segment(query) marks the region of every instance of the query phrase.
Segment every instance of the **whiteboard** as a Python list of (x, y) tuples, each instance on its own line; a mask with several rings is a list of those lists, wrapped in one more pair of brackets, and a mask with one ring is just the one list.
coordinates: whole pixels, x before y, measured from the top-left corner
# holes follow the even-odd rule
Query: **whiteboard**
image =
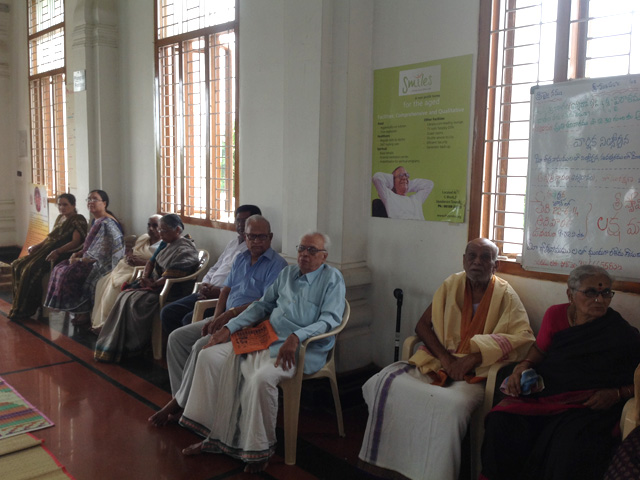
[(640, 74), (618, 77), (579, 80), (532, 88), (530, 127), (529, 161), (525, 210), (523, 265), (524, 269), (566, 274), (581, 264), (595, 264), (607, 269), (616, 279), (640, 280)]

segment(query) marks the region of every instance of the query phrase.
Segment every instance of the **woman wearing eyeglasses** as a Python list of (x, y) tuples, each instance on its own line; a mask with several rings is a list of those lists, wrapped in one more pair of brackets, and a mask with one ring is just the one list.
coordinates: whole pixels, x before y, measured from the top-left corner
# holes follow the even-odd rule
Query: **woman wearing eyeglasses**
[(130, 280), (136, 266), (144, 266), (153, 255), (160, 244), (159, 223), (162, 215), (157, 214), (149, 217), (147, 225), (147, 233), (141, 235), (135, 240), (135, 244), (132, 249), (128, 246), (124, 256), (113, 270), (98, 281), (95, 292), (94, 305), (91, 315), (92, 327), (92, 332), (97, 334), (107, 318), (121, 290), (122, 284)]
[(89, 315), (92, 309), (96, 284), (100, 278), (110, 272), (124, 255), (125, 250), (122, 227), (112, 212), (108, 211), (109, 199), (107, 193), (101, 190), (92, 190), (87, 199), (87, 206), (93, 218), (90, 230), (84, 242), (82, 250), (73, 254), (70, 259), (59, 263), (52, 271), (48, 287), (48, 291), (44, 305), (55, 310), (67, 311), (73, 313), (72, 324), (81, 325), (89, 322)]
[[(503, 385), (506, 396), (487, 416), (482, 454), (482, 479), (602, 479), (611, 457), (613, 448), (620, 440), (620, 434), (616, 430), (625, 401), (634, 395), (633, 380), (634, 371), (640, 361), (640, 336), (637, 330), (626, 322), (619, 313), (608, 307), (613, 296), (611, 276), (603, 268), (585, 264), (573, 270), (569, 275), (567, 293), (569, 303), (551, 306), (544, 315), (539, 333), (525, 360), (519, 363)], [(529, 392), (528, 379), (534, 379), (533, 393)], [(544, 381), (544, 386), (538, 381), (536, 375)]]

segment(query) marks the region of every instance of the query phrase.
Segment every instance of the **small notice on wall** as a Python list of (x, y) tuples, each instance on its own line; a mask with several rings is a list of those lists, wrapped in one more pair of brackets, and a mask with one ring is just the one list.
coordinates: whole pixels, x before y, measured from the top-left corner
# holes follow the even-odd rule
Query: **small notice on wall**
[(26, 239), (19, 257), (22, 257), (28, 254), (27, 247), (40, 243), (46, 238), (49, 233), (48, 212), (48, 207), (47, 190), (45, 185), (38, 185), (32, 184), (30, 189), (29, 198), (29, 225)]
[(472, 55), (458, 57), (378, 70), (374, 71), (374, 105), (372, 171), (372, 216), (425, 221), (463, 222), (466, 204), (467, 167), (469, 154), (469, 135)]

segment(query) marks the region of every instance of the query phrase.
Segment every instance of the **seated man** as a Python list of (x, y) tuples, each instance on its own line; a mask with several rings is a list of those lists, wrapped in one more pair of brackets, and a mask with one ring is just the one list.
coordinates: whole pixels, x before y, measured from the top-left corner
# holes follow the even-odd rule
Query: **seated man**
[(213, 333), (242, 312), (254, 301), (259, 299), (287, 265), (287, 261), (270, 247), (273, 235), (268, 221), (260, 215), (253, 215), (246, 220), (245, 234), (248, 250), (238, 255), (223, 286), (212, 318), (181, 327), (172, 332), (169, 337), (167, 351), (167, 361), (173, 398), (159, 411), (149, 418), (149, 422), (156, 426), (161, 426), (172, 420), (178, 421), (179, 414), (186, 403), (193, 379), (193, 375), (198, 355)]
[[(434, 185), (433, 181), (426, 179), (417, 179), (409, 180), (410, 176), (404, 167), (398, 166), (391, 174), (380, 172), (375, 173), (372, 180), (375, 186), (379, 196), (386, 208), (386, 217), (400, 219), (425, 220), (423, 212), (423, 204), (431, 193)], [(412, 192), (414, 195), (407, 195)]]
[(149, 217), (147, 225), (147, 233), (138, 237), (132, 250), (127, 249), (124, 256), (110, 273), (102, 277), (96, 285), (93, 310), (91, 315), (92, 323), (92, 332), (98, 334), (106, 320), (121, 291), (122, 284), (130, 280), (135, 266), (143, 266), (152, 257), (160, 243), (160, 235), (158, 231), (159, 222), (163, 215), (156, 214)]
[[(164, 334), (168, 335), (181, 326), (190, 324), (195, 304), (198, 300), (218, 298), (223, 284), (237, 255), (247, 250), (244, 233), (246, 219), (253, 215), (261, 215), (260, 209), (254, 205), (241, 205), (235, 211), (235, 225), (238, 236), (229, 242), (215, 264), (209, 270), (203, 279), (198, 293), (191, 294), (167, 305), (162, 310), (160, 315)], [(205, 316), (213, 315), (213, 309), (205, 310)]]
[(513, 361), (523, 358), (534, 339), (526, 312), (517, 294), (506, 281), (494, 275), (497, 265), (498, 249), (491, 241), (480, 238), (468, 243), (463, 258), (464, 271), (450, 276), (436, 292), (432, 302), (417, 323), (416, 332), (424, 344), (407, 363), (398, 362), (388, 366), (364, 384), (363, 393), (369, 408), (369, 417), (359, 457), (365, 462), (382, 468), (394, 470), (409, 478), (422, 479), (457, 479), (460, 467), (461, 446), (472, 412), (482, 403), (484, 387), (483, 379), (492, 364), (498, 361)]
[[(345, 306), (345, 284), (340, 272), (324, 263), (328, 254), (329, 241), (328, 236), (315, 232), (303, 236), (298, 247), (298, 263), (285, 268), (259, 301), (255, 302), (244, 312), (212, 335), (210, 341), (198, 357), (192, 388), (180, 424), (203, 436), (205, 440), (184, 449), (183, 454), (190, 455), (205, 452), (223, 452), (247, 463), (245, 471), (254, 473), (264, 470), (275, 450), (276, 438), (275, 428), (278, 405), (278, 384), (281, 380), (293, 377), (296, 371), (296, 353), (299, 343), (314, 335), (325, 333), (340, 325)], [(266, 349), (236, 356), (229, 340), (232, 333), (262, 321), (268, 316), (278, 339)], [(326, 361), (327, 354), (335, 341), (335, 337), (329, 337), (310, 344), (307, 348), (304, 367), (305, 373), (312, 373), (320, 369)]]

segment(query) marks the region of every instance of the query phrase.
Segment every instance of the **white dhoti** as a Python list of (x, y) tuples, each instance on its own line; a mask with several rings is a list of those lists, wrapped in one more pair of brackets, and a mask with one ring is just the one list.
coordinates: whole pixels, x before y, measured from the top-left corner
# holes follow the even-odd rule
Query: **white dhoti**
[(268, 350), (242, 355), (234, 355), (231, 343), (227, 342), (202, 350), (198, 356), (195, 370), (194, 379), (180, 424), (205, 437), (202, 450), (217, 453), (224, 453), (248, 463), (267, 461), (275, 451), (276, 439), (275, 431), (278, 407), (278, 396), (277, 385), (281, 380), (292, 377), (295, 373), (295, 368), (285, 371), (280, 367), (274, 367), (275, 359), (270, 357)]
[(363, 395), (369, 410), (369, 416), (359, 458), (368, 463), (398, 472), (411, 479), (438, 480), (457, 480), (460, 471), (461, 443), (466, 433), (472, 413), (482, 402), (485, 383), (473, 384), (457, 381), (445, 387), (431, 385), (431, 378), (422, 374), (414, 367), (404, 362), (398, 362), (388, 366), (368, 380), (363, 387)]
[(181, 327), (175, 330), (169, 335), (167, 346), (167, 363), (172, 394), (179, 406), (184, 407), (187, 401), (193, 380), (197, 358), (203, 347), (210, 340), (210, 335), (202, 336), (201, 332), (206, 320), (204, 320)]

